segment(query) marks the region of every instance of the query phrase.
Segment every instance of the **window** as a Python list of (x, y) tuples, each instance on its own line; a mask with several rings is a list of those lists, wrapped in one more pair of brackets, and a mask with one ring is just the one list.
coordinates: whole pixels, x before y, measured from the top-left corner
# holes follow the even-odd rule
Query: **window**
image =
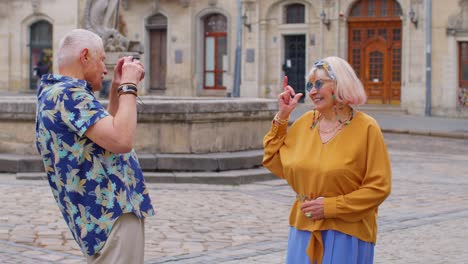
[(39, 84), (41, 76), (48, 73), (52, 72), (52, 25), (46, 21), (42, 20), (35, 23), (30, 26), (30, 89), (36, 89)]
[(350, 12), (350, 17), (362, 18), (367, 17), (390, 17), (401, 16), (402, 12), (401, 8), (399, 4), (396, 0), (361, 0), (354, 4)]
[(396, 41), (401, 41), (401, 29), (393, 29), (393, 40)]
[(395, 82), (401, 82), (401, 48), (393, 48), (392, 57), (392, 81)]
[(352, 50), (352, 63), (353, 69), (354, 69), (357, 76), (360, 76), (361, 62), (361, 49), (355, 49), (357, 48), (353, 49)]
[(460, 42), (459, 45), (459, 102), (461, 106), (468, 107), (468, 42)]
[(167, 28), (167, 19), (164, 15), (160, 14), (158, 14), (151, 16), (147, 21), (146, 28), (153, 29), (158, 28), (156, 29), (163, 28)]
[(383, 53), (378, 51), (375, 51), (370, 53), (369, 60), (370, 73), (369, 78), (370, 76), (370, 81), (375, 82), (382, 82), (383, 78)]
[(227, 52), (227, 26), (226, 17), (220, 14), (213, 14), (207, 16), (204, 20), (204, 89), (225, 89), (224, 80), (227, 78), (223, 77), (226, 73), (228, 65)]
[(286, 24), (290, 24), (305, 23), (305, 6), (301, 4), (290, 4), (285, 7), (286, 20)]

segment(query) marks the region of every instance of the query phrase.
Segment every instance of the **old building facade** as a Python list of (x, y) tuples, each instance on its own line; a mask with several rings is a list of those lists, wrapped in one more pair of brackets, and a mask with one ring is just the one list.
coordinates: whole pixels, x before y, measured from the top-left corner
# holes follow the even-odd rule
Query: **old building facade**
[[(284, 74), (288, 75), (291, 84), (298, 90), (304, 90), (305, 76), (315, 60), (332, 55), (343, 57), (350, 62), (363, 82), (371, 104), (394, 104), (413, 114), (429, 113), (437, 116), (468, 117), (468, 0), (431, 1), (427, 0), (183, 0), (121, 0), (118, 8), (120, 15), (115, 25), (135, 49), (143, 52), (141, 56), (148, 72), (143, 87), (146, 94), (191, 97), (215, 96), (224, 97), (232, 95), (235, 77), (236, 50), (240, 52), (240, 97), (274, 98), (280, 91), (280, 84)], [(0, 53), (0, 90), (15, 92), (35, 92), (38, 72), (45, 70), (53, 71), (53, 52), (62, 36), (71, 29), (90, 25), (90, 13), (101, 14), (95, 23), (113, 23), (117, 0), (16, 0), (0, 2), (0, 46), (4, 52)], [(242, 29), (239, 42), (238, 28)]]

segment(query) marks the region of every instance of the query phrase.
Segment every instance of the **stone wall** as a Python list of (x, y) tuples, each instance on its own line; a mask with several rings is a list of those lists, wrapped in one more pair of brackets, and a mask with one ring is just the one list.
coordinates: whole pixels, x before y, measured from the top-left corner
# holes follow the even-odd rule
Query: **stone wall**
[(3, 1), (0, 4), (1, 13), (0, 18), (0, 47), (2, 51), (0, 57), (1, 62), (0, 67), (0, 89), (4, 91), (23, 92), (29, 92), (29, 83), (30, 51), (29, 47), (30, 35), (30, 26), (37, 21), (44, 20), (52, 24), (53, 30), (53, 49), (56, 50), (62, 36), (70, 30), (78, 26), (78, 0), (68, 0), (66, 1)]

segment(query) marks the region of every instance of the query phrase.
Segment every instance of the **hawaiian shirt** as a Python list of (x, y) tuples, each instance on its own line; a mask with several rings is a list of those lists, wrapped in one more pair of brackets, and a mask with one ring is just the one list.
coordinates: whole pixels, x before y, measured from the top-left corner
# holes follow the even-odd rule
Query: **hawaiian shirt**
[(133, 150), (125, 154), (116, 154), (104, 149), (89, 139), (84, 135), (88, 128), (109, 114), (97, 100), (94, 95), (90, 86), (86, 81), (64, 76), (48, 74), (43, 76), (38, 92), (38, 97), (36, 121), (36, 146), (42, 157), (46, 173), (55, 199), (73, 236), (85, 254), (91, 256), (98, 252), (102, 248), (108, 237), (117, 218), (124, 213), (133, 213), (140, 218), (155, 215), (145, 183), (136, 154)]

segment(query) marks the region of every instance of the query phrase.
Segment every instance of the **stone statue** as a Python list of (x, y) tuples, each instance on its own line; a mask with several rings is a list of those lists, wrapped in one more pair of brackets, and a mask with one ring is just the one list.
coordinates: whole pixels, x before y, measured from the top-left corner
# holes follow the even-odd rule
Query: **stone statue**
[(103, 39), (105, 51), (113, 52), (126, 51), (128, 50), (129, 42), (117, 29), (117, 25), (115, 25), (119, 1), (117, 0), (87, 0), (85, 12), (85, 16), (84, 27), (96, 33)]

